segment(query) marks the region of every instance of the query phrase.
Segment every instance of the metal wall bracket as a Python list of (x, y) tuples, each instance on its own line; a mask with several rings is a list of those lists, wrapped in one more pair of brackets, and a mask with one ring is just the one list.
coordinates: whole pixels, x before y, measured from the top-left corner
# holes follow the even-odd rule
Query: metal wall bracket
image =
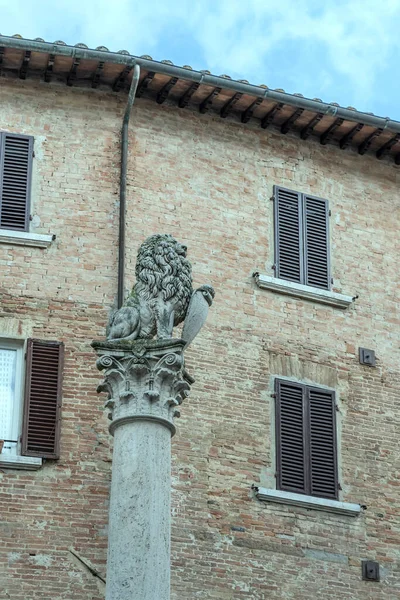
[(368, 561), (364, 560), (366, 561), (362, 561), (362, 579), (368, 581), (375, 581), (380, 582), (379, 563), (374, 561)]
[(360, 364), (369, 365), (367, 366), (375, 367), (376, 365), (376, 360), (375, 351), (373, 350), (359, 347), (359, 360)]

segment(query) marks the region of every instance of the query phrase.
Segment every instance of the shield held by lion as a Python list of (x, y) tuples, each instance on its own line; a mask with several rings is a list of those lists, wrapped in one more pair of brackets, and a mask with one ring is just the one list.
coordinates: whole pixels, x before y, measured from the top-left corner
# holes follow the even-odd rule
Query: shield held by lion
[(146, 239), (138, 251), (135, 274), (137, 281), (123, 307), (113, 313), (108, 326), (107, 339), (116, 341), (125, 340), (150, 339), (157, 335), (157, 339), (172, 338), (173, 328), (184, 321), (182, 336), (187, 345), (193, 340), (204, 324), (215, 294), (213, 287), (205, 284), (193, 292), (192, 284), (191, 265), (186, 257), (187, 247), (181, 244), (169, 234), (156, 234)]

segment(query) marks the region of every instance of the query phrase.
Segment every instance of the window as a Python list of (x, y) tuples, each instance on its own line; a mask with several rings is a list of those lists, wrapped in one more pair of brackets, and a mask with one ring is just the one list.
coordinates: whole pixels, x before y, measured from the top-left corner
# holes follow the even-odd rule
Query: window
[(21, 417), (22, 360), (23, 346), (17, 342), (8, 341), (4, 341), (0, 343), (0, 439), (3, 440), (2, 454), (16, 454), (17, 448)]
[(275, 273), (278, 278), (306, 285), (324, 289), (330, 289), (329, 238), (328, 202), (326, 200), (276, 186), (274, 190), (275, 218)]
[(0, 229), (5, 229), (25, 232), (29, 231), (30, 209), (30, 198), (33, 146), (33, 138), (29, 136), (0, 132)]
[[(0, 340), (0, 440), (4, 443), (0, 456), (0, 462), (16, 456), (48, 458), (59, 458), (60, 411), (61, 405), (61, 387), (63, 360), (63, 343), (29, 339), (26, 345), (26, 362), (24, 366), (24, 344), (16, 340)], [(25, 386), (23, 375), (25, 366)]]
[(336, 423), (336, 405), (334, 392), (325, 389), (277, 379), (275, 385), (276, 423), (277, 488), (284, 491), (337, 500), (338, 496)]

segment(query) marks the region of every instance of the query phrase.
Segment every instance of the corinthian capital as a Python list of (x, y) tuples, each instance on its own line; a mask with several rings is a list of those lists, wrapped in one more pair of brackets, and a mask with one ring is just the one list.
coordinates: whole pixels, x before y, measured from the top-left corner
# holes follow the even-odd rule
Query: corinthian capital
[(105, 380), (98, 388), (98, 392), (105, 392), (109, 395), (104, 407), (109, 408), (110, 430), (112, 434), (119, 425), (135, 420), (146, 420), (157, 421), (168, 427), (175, 434), (174, 418), (180, 416), (178, 407), (189, 394), (191, 385), (194, 381), (185, 370), (183, 351), (186, 341), (178, 339), (166, 339), (150, 341), (152, 340), (92, 342), (92, 346), (96, 351), (98, 358), (96, 364), (97, 368), (104, 373)]

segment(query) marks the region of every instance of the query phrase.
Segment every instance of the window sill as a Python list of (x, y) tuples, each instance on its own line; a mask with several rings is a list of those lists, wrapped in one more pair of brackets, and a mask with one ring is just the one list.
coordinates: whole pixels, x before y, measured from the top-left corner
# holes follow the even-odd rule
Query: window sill
[(17, 455), (0, 454), (0, 469), (8, 468), (13, 469), (33, 470), (37, 470), (42, 467), (43, 460), (42, 458)]
[(320, 510), (354, 517), (359, 515), (362, 507), (358, 504), (349, 503), (309, 496), (290, 492), (259, 487), (254, 487), (255, 493), (257, 499), (261, 501), (271, 502), (295, 506), (308, 509)]
[(52, 242), (55, 238), (55, 235), (47, 234), (41, 234), (26, 232), (15, 231), (6, 229), (0, 229), (0, 244), (18, 245), (43, 248), (48, 248)]
[(353, 297), (326, 290), (304, 285), (265, 275), (254, 273), (254, 277), (257, 285), (261, 288), (274, 292), (288, 295), (316, 302), (330, 305), (337, 308), (344, 309), (348, 308), (353, 302)]

